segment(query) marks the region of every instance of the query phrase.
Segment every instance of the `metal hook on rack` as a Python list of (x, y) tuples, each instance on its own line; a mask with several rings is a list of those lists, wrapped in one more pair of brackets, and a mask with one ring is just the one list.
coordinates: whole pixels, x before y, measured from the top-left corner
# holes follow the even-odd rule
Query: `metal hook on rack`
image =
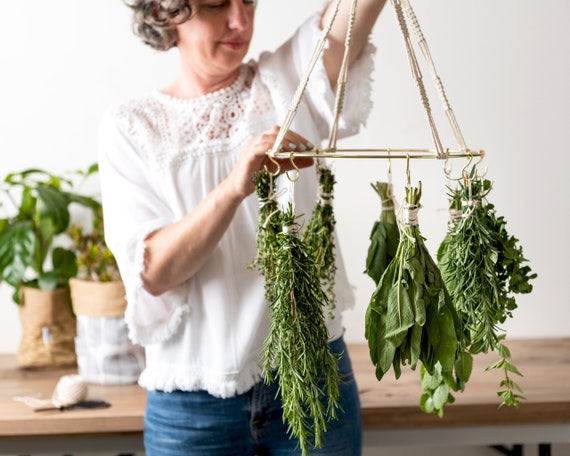
[(264, 166), (265, 170), (271, 175), (275, 177), (279, 175), (281, 170), (281, 166), (279, 162), (275, 159), (271, 151), (267, 151), (269, 152), (266, 154), (270, 161), (274, 164), (276, 168), (274, 172), (269, 171), (269, 170), (266, 164)]
[(451, 175), (453, 167), (451, 161), (450, 163), (449, 148), (447, 148), (446, 151), (446, 158), (444, 162), (443, 168), (444, 172), (448, 179), (452, 176)]
[[(484, 179), (488, 172), (488, 168), (486, 165), (483, 172), (483, 174), (477, 174), (476, 172), (476, 177), (479, 179)], [(478, 160), (476, 164), (475, 162), (474, 168), (477, 169), (477, 168), (482, 162), (484, 158), (484, 155), (481, 155)]]
[(469, 180), (469, 176), (467, 172), (467, 169), (472, 162), (473, 158), (473, 156), (470, 152), (468, 156), (468, 161), (464, 166), (461, 171), (461, 174), (464, 180), (464, 182), (467, 182)]
[(300, 176), (300, 170), (297, 166), (294, 161), (294, 155), (291, 153), (289, 157), (289, 160), (295, 172), (295, 177), (291, 177), (290, 172), (291, 171), (287, 171), (286, 174), (290, 182), (295, 183), (299, 180)]

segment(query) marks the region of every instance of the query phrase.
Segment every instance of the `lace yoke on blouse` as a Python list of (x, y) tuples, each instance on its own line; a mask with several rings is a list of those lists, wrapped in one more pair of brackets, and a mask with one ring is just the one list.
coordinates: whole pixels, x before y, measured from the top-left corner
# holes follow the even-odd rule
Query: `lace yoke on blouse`
[(154, 172), (179, 166), (188, 159), (195, 159), (202, 156), (216, 156), (242, 150), (244, 145), (251, 137), (276, 122), (270, 91), (256, 76), (258, 67), (253, 61), (242, 66), (238, 77), (230, 86), (194, 99), (182, 99), (173, 97), (157, 90), (129, 102), (117, 109), (117, 119), (126, 123), (129, 136), (136, 141), (143, 158)]

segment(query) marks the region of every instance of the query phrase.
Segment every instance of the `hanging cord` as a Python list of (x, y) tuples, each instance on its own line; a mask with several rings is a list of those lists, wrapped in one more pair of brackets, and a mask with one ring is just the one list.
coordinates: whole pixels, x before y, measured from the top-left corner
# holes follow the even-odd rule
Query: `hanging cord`
[[(338, 132), (338, 124), (344, 101), (347, 78), (348, 61), (357, 4), (357, 0), (353, 0), (349, 25), (345, 42), (345, 53), (338, 80), (335, 104), (335, 117), (329, 138), (329, 147), (325, 149), (315, 149), (315, 151), (284, 153), (280, 146), (294, 119), (302, 98), (309, 82), (310, 76), (324, 48), (331, 29), (338, 12), (341, 0), (337, 0), (312, 54), (306, 73), (297, 88), (289, 109), (273, 146), (268, 154), (271, 158), (300, 155), (317, 158), (317, 165), (322, 158), (381, 158), (410, 159), (410, 154), (417, 159), (446, 159), (444, 170), (449, 177), (452, 168), (448, 165), (447, 159), (473, 156), (484, 157), (485, 151), (472, 151), (467, 148), (454, 113), (447, 98), (441, 79), (438, 75), (418, 20), (408, 0), (391, 0), (404, 39), (412, 74), (418, 88), (420, 96), (429, 124), (435, 149), (347, 149), (341, 150), (336, 147)], [(445, 112), (454, 134), (460, 146), (460, 150), (444, 149), (432, 113), (429, 99), (424, 85), (423, 78), (410, 35), (406, 15), (407, 15), (419, 45), (433, 75)]]
[(411, 23), (418, 44), (423, 54), (436, 86), (447, 118), (457, 142), (464, 153), (468, 150), (462, 133), (454, 113), (448, 99), (441, 79), (437, 71), (427, 43), (416, 15), (410, 4), (409, 0), (399, 0), (403, 7), (403, 9)]
[[(343, 150), (337, 149), (338, 125), (344, 102), (348, 72), (349, 53), (357, 6), (357, 0), (353, 0), (345, 44), (345, 53), (337, 82), (337, 89), (335, 103), (334, 119), (329, 137), (329, 148), (298, 153), (303, 156), (317, 158), (317, 164), (321, 158), (404, 158), (409, 160), (410, 154), (415, 158), (429, 159), (434, 158), (447, 160), (444, 169), (449, 176), (451, 169), (447, 162), (448, 159), (466, 157), (473, 155), (483, 158), (486, 153), (482, 150), (474, 152), (467, 148), (457, 120), (445, 93), (442, 81), (436, 71), (434, 63), (418, 20), (408, 0), (391, 0), (405, 43), (412, 76), (416, 83), (432, 135), (435, 150), (425, 149), (357, 149)], [(434, 118), (418, 61), (411, 39), (406, 14), (434, 79), (447, 117), (460, 148), (459, 150), (448, 149), (444, 151)], [(293, 99), (274, 144), (268, 155), (273, 158), (286, 156), (280, 146), (294, 119), (302, 98), (308, 86), (311, 74), (325, 46), (327, 38), (338, 13), (341, 0), (337, 0), (312, 54), (308, 67), (294, 94)], [(292, 157), (297, 156), (297, 151), (292, 153)]]
[(334, 109), (334, 118), (329, 137), (328, 150), (336, 151), (337, 140), (338, 136), (338, 126), (341, 114), (344, 106), (344, 102), (348, 77), (350, 51), (357, 8), (357, 0), (353, 0), (352, 3), (351, 8), (345, 41), (345, 49), (342, 62), (338, 76)]
[(338, 12), (340, 4), (342, 0), (337, 0), (334, 8), (328, 17), (326, 25), (323, 29), (320, 37), (316, 45), (312, 55), (304, 77), (300, 82), (293, 97), (292, 101), (287, 114), (282, 124), (270, 154), (273, 158), (278, 151), (286, 133), (289, 129), (294, 119), (302, 98), (310, 80), (310, 76), (326, 44), (326, 41)]
[(403, 36), (406, 47), (412, 75), (417, 85), (422, 103), (427, 116), (434, 144), (438, 158), (442, 159), (446, 158), (436, 125), (432, 115), (429, 99), (427, 95), (422, 75), (414, 49), (412, 45), (405, 16), (402, 7), (401, 0), (391, 0), (393, 6), (395, 10), (400, 28)]

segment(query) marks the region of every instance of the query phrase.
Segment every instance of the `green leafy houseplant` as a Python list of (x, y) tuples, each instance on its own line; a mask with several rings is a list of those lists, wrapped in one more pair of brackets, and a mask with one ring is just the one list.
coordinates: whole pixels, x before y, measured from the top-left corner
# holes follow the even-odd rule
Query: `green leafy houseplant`
[(106, 244), (104, 237), (104, 230), (102, 205), (99, 205), (93, 212), (92, 227), (92, 231), (87, 230), (82, 226), (78, 224), (74, 224), (69, 227), (68, 232), (72, 242), (74, 252), (76, 256), (77, 274), (77, 278), (101, 282), (107, 282), (120, 280), (120, 276), (117, 264), (114, 256)]
[[(20, 305), (20, 291), (23, 286), (45, 290), (51, 290), (67, 287), (68, 279), (76, 275), (77, 269), (74, 251), (56, 244), (56, 236), (64, 235), (70, 224), (70, 206), (74, 203), (96, 210), (100, 204), (91, 197), (76, 194), (76, 183), (73, 176), (59, 176), (40, 169), (27, 169), (21, 172), (8, 174), (4, 179), (0, 194), (0, 210), (5, 213), (0, 220), (0, 283), (4, 282), (14, 288), (13, 301)], [(94, 172), (96, 165), (92, 165), (87, 171), (75, 174), (86, 176)]]

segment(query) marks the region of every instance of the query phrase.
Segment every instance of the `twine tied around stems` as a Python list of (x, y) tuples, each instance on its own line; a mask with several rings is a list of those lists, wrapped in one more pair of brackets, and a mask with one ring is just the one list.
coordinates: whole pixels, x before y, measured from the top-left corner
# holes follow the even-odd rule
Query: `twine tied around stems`
[(480, 200), (476, 199), (470, 199), (462, 202), (462, 217), (465, 218), (469, 218), (475, 210), (476, 210), (480, 203)]
[(411, 226), (415, 226), (419, 225), (418, 215), (420, 207), (420, 205), (412, 204), (405, 204), (403, 212), (403, 219), (404, 225)]

